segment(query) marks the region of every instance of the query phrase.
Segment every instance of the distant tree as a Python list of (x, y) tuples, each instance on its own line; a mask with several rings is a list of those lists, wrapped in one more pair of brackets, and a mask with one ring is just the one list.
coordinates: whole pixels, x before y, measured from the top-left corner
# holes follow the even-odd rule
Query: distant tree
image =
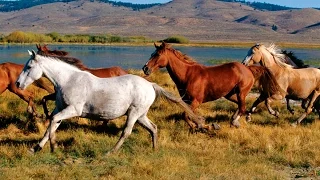
[(272, 30), (275, 31), (279, 30), (278, 29), (278, 27), (277, 26), (273, 24), (272, 26)]

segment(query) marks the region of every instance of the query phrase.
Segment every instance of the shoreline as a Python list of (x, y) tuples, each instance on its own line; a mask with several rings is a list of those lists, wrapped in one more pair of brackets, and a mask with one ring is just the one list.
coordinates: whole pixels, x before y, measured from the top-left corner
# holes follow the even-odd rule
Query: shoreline
[[(49, 42), (50, 43), (45, 42), (23, 43), (5, 43), (1, 42), (0, 45), (33, 45), (37, 44), (58, 45), (81, 45), (102, 46), (153, 46), (154, 42), (136, 42), (125, 43), (127, 42), (119, 43), (69, 43)], [(183, 44), (179, 43), (168, 43), (174, 46), (199, 47), (232, 47), (236, 48), (247, 47), (251, 47), (257, 43), (258, 42), (236, 42), (238, 41), (230, 42), (192, 42)], [(295, 48), (316, 49), (320, 49), (320, 42), (319, 44), (315, 43), (303, 43), (281, 42), (277, 42), (276, 45), (281, 47), (288, 48)], [(155, 41), (156, 44), (160, 43), (160, 41)], [(266, 42), (265, 44), (269, 44), (271, 42)], [(262, 41), (261, 45), (262, 44), (264, 44)]]

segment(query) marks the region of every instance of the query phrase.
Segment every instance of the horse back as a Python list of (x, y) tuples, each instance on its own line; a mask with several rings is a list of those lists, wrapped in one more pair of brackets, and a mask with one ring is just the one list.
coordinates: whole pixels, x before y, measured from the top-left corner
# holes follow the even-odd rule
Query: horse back
[(193, 76), (188, 77), (189, 81), (187, 87), (187, 93), (190, 97), (190, 99), (194, 98), (204, 102), (215, 100), (225, 96), (230, 92), (239, 86), (251, 88), (253, 86), (254, 80), (253, 74), (251, 73), (249, 69), (245, 66), (238, 62), (233, 62), (229, 63), (225, 63), (220, 65), (214, 66), (202, 66), (198, 68), (193, 68)]
[(123, 75), (128, 74), (125, 70), (117, 66), (113, 66), (115, 67), (104, 68), (90, 69), (89, 68), (85, 70), (96, 76), (102, 78), (112, 77), (119, 76)]

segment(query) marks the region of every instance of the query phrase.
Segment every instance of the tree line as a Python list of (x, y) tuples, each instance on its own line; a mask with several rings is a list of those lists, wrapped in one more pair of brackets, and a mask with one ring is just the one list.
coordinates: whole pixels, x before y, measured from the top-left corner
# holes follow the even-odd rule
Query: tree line
[[(0, 12), (4, 12), (15, 11), (28, 8), (39, 5), (58, 2), (63, 2), (68, 3), (74, 1), (78, 1), (76, 0), (24, 0), (12, 1), (8, 1), (0, 0)], [(113, 5), (114, 6), (122, 6), (130, 8), (137, 11), (138, 10), (152, 7), (153, 6), (158, 5), (161, 3), (142, 4), (137, 4), (121, 2), (105, 0), (89, 0), (92, 2), (96, 1), (99, 2), (108, 3)]]

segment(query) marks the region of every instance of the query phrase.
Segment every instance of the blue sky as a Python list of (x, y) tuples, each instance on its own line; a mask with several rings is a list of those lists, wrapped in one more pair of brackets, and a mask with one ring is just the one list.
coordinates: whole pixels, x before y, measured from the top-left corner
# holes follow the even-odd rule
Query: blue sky
[[(264, 2), (274, 4), (276, 4), (289, 7), (308, 8), (306, 7), (316, 7), (320, 8), (320, 0), (247, 0), (245, 1), (258, 2)], [(171, 1), (169, 0), (117, 0), (123, 2), (128, 2), (140, 4), (157, 3), (163, 3)]]

